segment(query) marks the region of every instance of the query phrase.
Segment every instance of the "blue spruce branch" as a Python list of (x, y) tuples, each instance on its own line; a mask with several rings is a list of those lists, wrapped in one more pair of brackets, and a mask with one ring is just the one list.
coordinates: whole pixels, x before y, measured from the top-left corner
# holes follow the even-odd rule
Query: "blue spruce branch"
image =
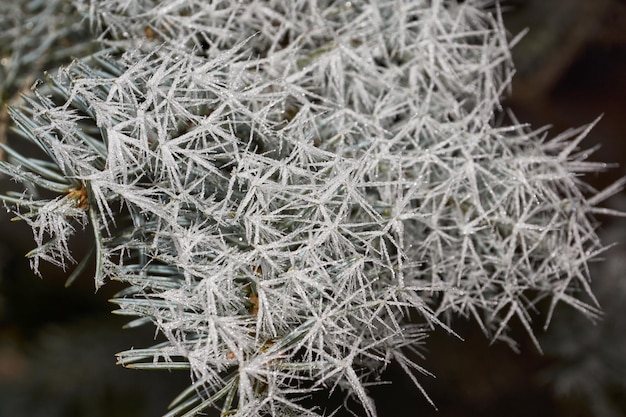
[[(193, 384), (173, 402), (167, 416), (193, 416), (213, 406), (235, 416), (321, 415), (322, 408), (307, 409), (299, 399), (317, 390), (341, 389), (360, 403), (367, 417), (377, 415), (366, 388), (393, 361), (397, 361), (427, 398), (415, 373), (429, 375), (408, 353), (422, 346), (429, 330), (440, 326), (453, 333), (455, 317), (471, 317), (493, 339), (509, 340), (506, 332), (511, 319), (519, 320), (534, 340), (530, 314), (541, 299), (567, 303), (592, 319), (600, 314), (597, 304), (581, 301), (586, 295), (592, 299), (586, 264), (604, 249), (595, 233), (597, 205), (623, 183), (593, 197), (578, 174), (602, 169), (577, 147), (591, 126), (572, 130), (551, 138), (516, 121), (499, 124), (500, 100), (511, 79), (510, 46), (497, 5), (489, 1), (297, 1), (290, 0), (121, 2), (109, 0), (96, 3), (78, 0), (76, 10), (86, 16), (102, 48), (50, 74), (11, 114), (19, 139), (36, 145), (42, 154), (36, 158), (19, 153), (17, 145), (2, 145), (8, 158), (0, 170), (24, 185), (24, 190), (0, 196), (33, 230), (36, 248), (28, 254), (35, 271), (42, 260), (67, 268), (74, 262), (68, 241), (75, 230), (88, 227), (93, 231), (96, 287), (114, 279), (128, 286), (113, 299), (122, 315), (136, 317), (127, 327), (152, 323), (166, 339), (157, 345), (118, 353), (118, 363), (133, 369), (187, 369)], [(75, 269), (79, 272), (90, 264), (86, 258)]]

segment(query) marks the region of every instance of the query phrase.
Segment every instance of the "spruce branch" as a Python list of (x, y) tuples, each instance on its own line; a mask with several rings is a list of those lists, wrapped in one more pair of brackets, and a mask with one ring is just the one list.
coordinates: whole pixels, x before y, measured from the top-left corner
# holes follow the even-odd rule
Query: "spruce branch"
[(88, 16), (103, 48), (51, 74), (11, 115), (22, 140), (35, 144), (43, 154), (34, 159), (5, 144), (9, 161), (0, 170), (25, 184), (25, 191), (0, 197), (33, 228), (37, 248), (31, 253), (35, 270), (42, 259), (64, 267), (73, 260), (68, 242), (74, 229), (89, 225), (94, 234), (95, 278), (97, 288), (110, 278), (128, 286), (113, 299), (121, 315), (136, 317), (127, 327), (152, 323), (165, 340), (156, 345), (117, 353), (120, 365), (138, 369), (181, 369), (190, 372), (193, 384), (173, 402), (168, 416), (193, 416), (210, 407), (220, 407), (224, 415), (322, 415), (322, 408), (306, 409), (300, 399), (317, 390), (342, 389), (359, 403), (368, 417), (377, 413), (365, 387), (395, 359), (425, 395), (415, 373), (429, 374), (406, 353), (422, 345), (428, 330), (439, 326), (453, 332), (455, 317), (472, 317), (491, 338), (505, 340), (509, 322), (519, 320), (532, 338), (531, 315), (538, 301), (566, 302), (592, 318), (599, 314), (598, 308), (581, 300), (591, 294), (587, 263), (604, 249), (595, 235), (597, 204), (622, 187), (623, 181), (594, 196), (577, 175), (600, 169), (577, 148), (592, 125), (550, 138), (515, 121), (503, 126), (494, 115), (511, 78), (510, 48), (498, 8), (485, 1), (273, 1), (213, 2), (180, 1), (136, 2), (106, 0), (98, 3), (78, 1), (76, 8)]

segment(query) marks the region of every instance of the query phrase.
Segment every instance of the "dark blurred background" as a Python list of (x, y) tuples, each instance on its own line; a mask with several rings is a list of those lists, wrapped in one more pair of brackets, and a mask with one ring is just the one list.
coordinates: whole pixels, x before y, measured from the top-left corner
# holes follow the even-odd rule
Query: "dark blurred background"
[[(626, 222), (620, 219), (599, 217), (599, 231), (605, 243), (623, 242), (604, 253), (604, 262), (592, 265), (593, 286), (606, 315), (602, 321), (594, 325), (569, 308), (558, 309), (549, 330), (543, 331), (541, 317), (537, 314), (537, 331), (544, 353), (539, 354), (521, 328), (512, 330), (520, 345), (520, 354), (499, 343), (491, 345), (474, 325), (458, 323), (456, 328), (465, 341), (437, 332), (428, 341), (422, 365), (437, 376), (419, 378), (439, 409), (435, 411), (416, 391), (407, 377), (392, 367), (386, 375), (394, 384), (371, 388), (380, 416), (485, 417), (625, 417), (626, 409)], [(114, 353), (133, 346), (144, 347), (153, 339), (153, 329), (120, 330), (125, 321), (110, 315), (113, 306), (106, 301), (120, 288), (110, 283), (96, 293), (90, 276), (78, 280), (68, 289), (64, 288), (65, 274), (53, 268), (43, 270), (44, 280), (32, 275), (23, 255), (34, 247), (30, 231), (22, 224), (8, 222), (9, 216), (2, 212), (0, 221), (0, 417), (100, 417), (158, 417), (189, 379), (185, 372), (172, 374), (127, 370), (115, 365)], [(589, 148), (601, 146), (589, 159), (617, 165), (585, 179), (599, 190), (626, 174), (626, 0), (510, 0), (503, 3), (506, 24), (513, 35), (528, 27), (529, 32), (513, 50), (517, 73), (510, 96), (505, 102), (521, 120), (537, 127), (551, 124), (550, 135), (591, 122), (602, 114), (602, 118), (582, 145)], [(608, 207), (626, 210), (626, 194), (622, 192), (605, 203)]]

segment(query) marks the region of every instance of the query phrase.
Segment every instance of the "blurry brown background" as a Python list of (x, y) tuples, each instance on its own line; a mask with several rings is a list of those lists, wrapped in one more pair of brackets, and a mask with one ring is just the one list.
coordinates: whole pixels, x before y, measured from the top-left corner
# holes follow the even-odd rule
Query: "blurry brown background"
[[(537, 331), (546, 354), (540, 355), (520, 329), (513, 329), (522, 351), (518, 355), (502, 344), (490, 345), (475, 327), (458, 323), (464, 342), (439, 332), (429, 338), (422, 365), (437, 376), (419, 378), (439, 409), (435, 411), (418, 393), (407, 378), (393, 368), (386, 375), (394, 384), (371, 388), (381, 417), (435, 416), (440, 417), (626, 417), (626, 267), (626, 224), (618, 219), (601, 219), (600, 231), (608, 243), (620, 240), (625, 243), (606, 252), (606, 263), (593, 268), (594, 285), (607, 316), (595, 327), (567, 309), (558, 310), (552, 328), (544, 333), (538, 316)], [(22, 255), (32, 248), (31, 232), (17, 224), (9, 224), (3, 213), (0, 228), (0, 416), (33, 417), (105, 417), (156, 417), (186, 383), (187, 375), (128, 371), (114, 365), (114, 353), (130, 346), (146, 346), (152, 337), (150, 328), (142, 332), (119, 330), (124, 321), (111, 318), (108, 299), (117, 288), (111, 284), (94, 295), (93, 283), (88, 279), (79, 280), (71, 289), (63, 288), (63, 276), (56, 270), (45, 271), (45, 281), (32, 276)], [(518, 72), (507, 102), (519, 119), (536, 127), (552, 124), (550, 135), (591, 122), (602, 113), (602, 118), (582, 146), (601, 146), (590, 159), (621, 165), (586, 179), (600, 189), (626, 174), (626, 0), (510, 0), (504, 3), (506, 23), (513, 34), (529, 27), (529, 32), (513, 51)], [(626, 209), (624, 193), (606, 202), (610, 207)]]

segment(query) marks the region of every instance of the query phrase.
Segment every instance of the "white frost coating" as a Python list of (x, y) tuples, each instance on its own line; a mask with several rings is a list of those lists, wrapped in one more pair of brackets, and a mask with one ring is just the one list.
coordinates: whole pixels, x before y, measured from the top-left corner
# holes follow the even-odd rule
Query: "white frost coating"
[[(516, 317), (530, 331), (529, 309), (540, 297), (563, 301), (592, 316), (598, 312), (574, 297), (576, 288), (588, 291), (586, 262), (601, 249), (589, 214), (594, 210), (585, 198), (575, 173), (597, 168), (577, 153), (575, 136), (587, 131), (572, 131), (550, 140), (518, 123), (501, 127), (493, 118), (512, 72), (509, 47), (498, 9), (488, 1), (297, 1), (104, 1), (84, 6), (95, 26), (103, 28), (102, 41), (127, 51), (121, 56), (74, 64), (57, 76), (58, 82), (83, 101), (104, 138), (96, 145), (79, 136), (78, 121), (66, 107), (45, 103), (45, 132), (61, 132), (45, 145), (64, 174), (87, 184), (91, 207), (99, 217), (99, 280), (109, 277), (130, 283), (130, 289), (116, 299), (121, 313), (149, 318), (168, 339), (161, 346), (120, 352), (119, 363), (140, 368), (190, 368), (195, 388), (174, 404), (172, 415), (191, 415), (215, 404), (237, 416), (317, 415), (323, 410), (305, 410), (296, 399), (304, 393), (337, 387), (347, 390), (369, 417), (377, 414), (364, 384), (396, 359), (406, 371), (427, 372), (405, 352), (422, 344), (427, 329), (458, 316), (471, 316), (489, 336), (506, 339), (507, 322)], [(61, 236), (66, 227), (42, 211), (33, 226), (40, 246), (42, 230)], [(69, 256), (64, 239), (56, 239), (42, 258), (59, 263), (58, 255)]]

